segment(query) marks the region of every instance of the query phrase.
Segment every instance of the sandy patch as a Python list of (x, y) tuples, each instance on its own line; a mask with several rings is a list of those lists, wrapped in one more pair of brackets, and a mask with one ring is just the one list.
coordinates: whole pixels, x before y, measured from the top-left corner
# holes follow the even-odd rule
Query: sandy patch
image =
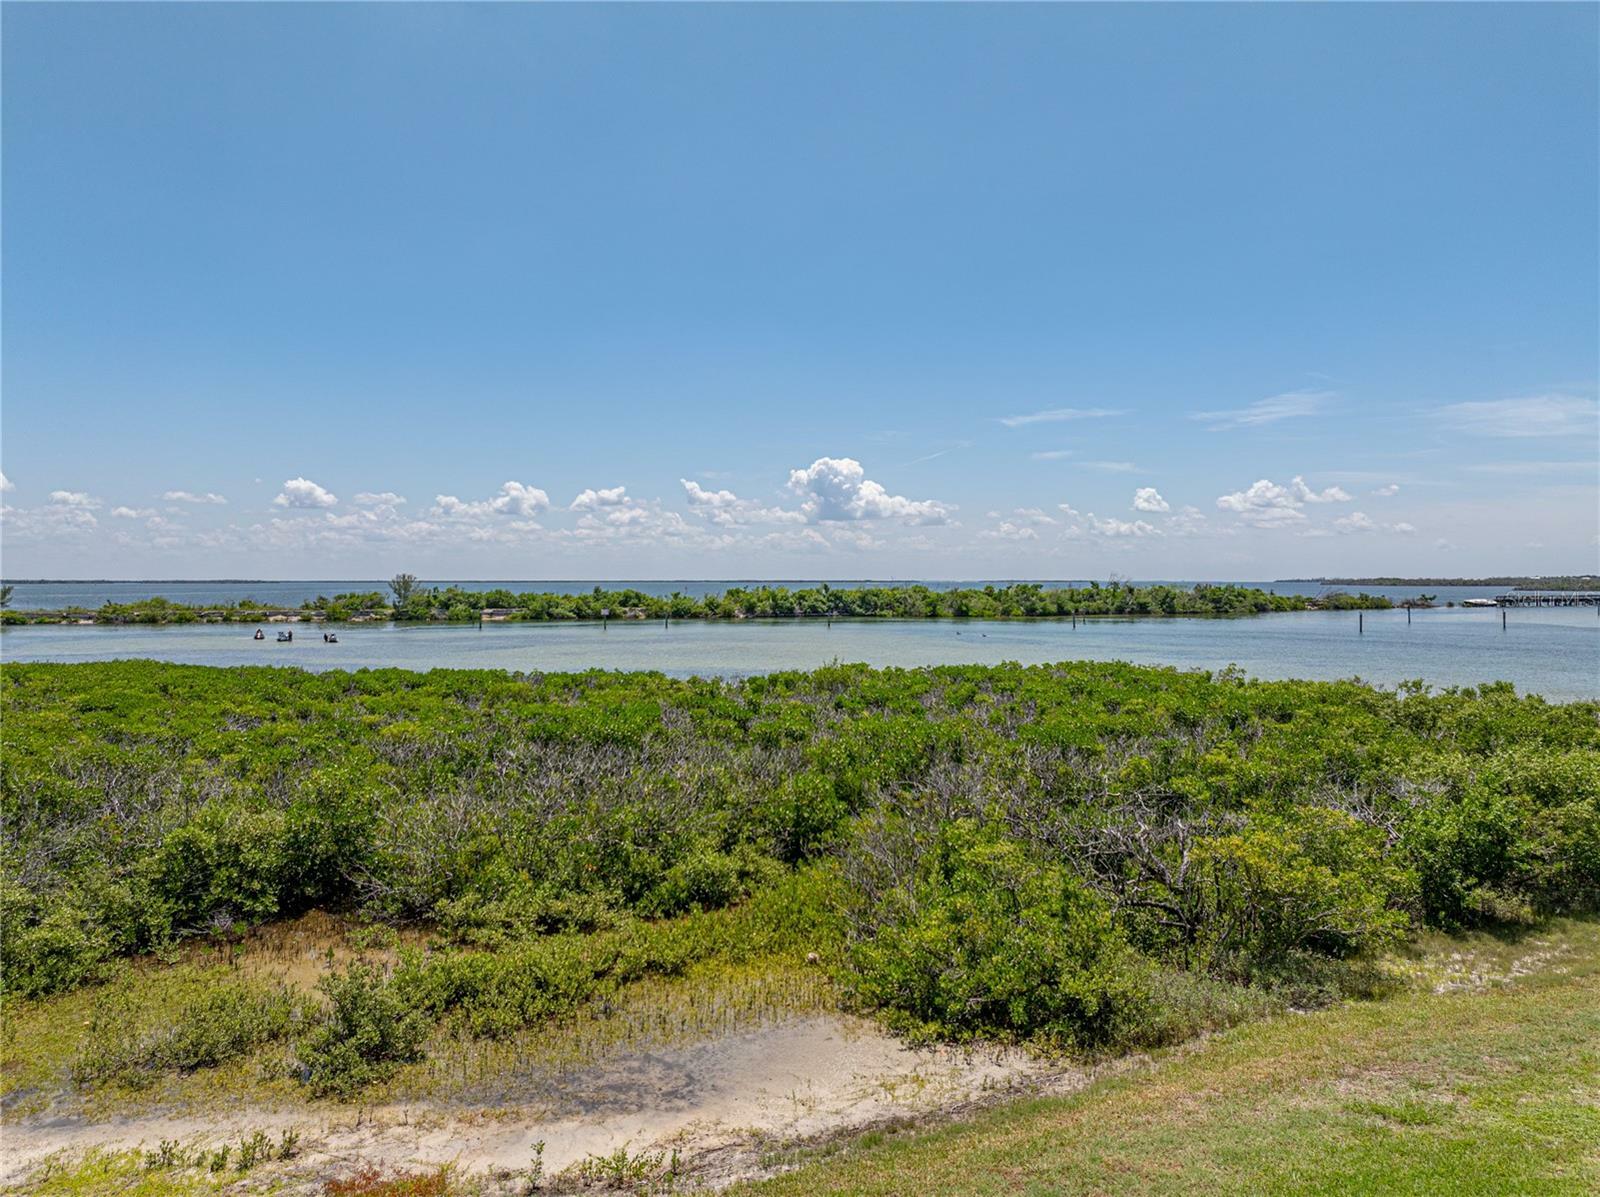
[(525, 1173), (541, 1140), (547, 1177), (591, 1156), (626, 1148), (631, 1153), (675, 1150), (701, 1183), (722, 1183), (764, 1171), (772, 1146), (851, 1132), (1029, 1091), (1070, 1087), (1079, 1079), (1015, 1051), (996, 1049), (909, 1048), (863, 1020), (831, 1015), (789, 1021), (690, 1045), (631, 1053), (553, 1082), (534, 1104), (477, 1107), (423, 1104), (341, 1109), (333, 1116), (303, 1109), (249, 1110), (203, 1117), (141, 1117), (94, 1122), (60, 1118), (21, 1119), (4, 1127), (0, 1182), (16, 1179), (48, 1154), (94, 1148), (154, 1147), (166, 1139), (190, 1144), (232, 1142), (259, 1129), (275, 1136), (290, 1127), (302, 1134), (302, 1165), (325, 1172), (363, 1164), (411, 1168), (450, 1162), (475, 1174)]

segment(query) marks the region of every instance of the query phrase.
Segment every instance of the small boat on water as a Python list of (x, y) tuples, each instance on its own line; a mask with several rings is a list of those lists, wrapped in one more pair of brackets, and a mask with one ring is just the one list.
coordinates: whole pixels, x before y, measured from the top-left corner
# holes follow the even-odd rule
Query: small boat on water
[(1496, 600), (1488, 598), (1471, 598), (1462, 600), (1462, 607), (1489, 608), (1500, 606)]
[(290, 631), (280, 631), (277, 635), (277, 642), (281, 643), (292, 642), (294, 634)]

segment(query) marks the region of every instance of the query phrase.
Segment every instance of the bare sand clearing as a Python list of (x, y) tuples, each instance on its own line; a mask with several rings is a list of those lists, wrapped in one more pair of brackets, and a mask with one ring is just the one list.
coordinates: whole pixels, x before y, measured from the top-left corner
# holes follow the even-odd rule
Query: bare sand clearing
[(231, 1142), (260, 1129), (275, 1135), (292, 1127), (302, 1135), (301, 1166), (326, 1173), (367, 1163), (390, 1169), (449, 1163), (486, 1176), (525, 1174), (541, 1140), (547, 1177), (587, 1158), (625, 1148), (632, 1153), (676, 1150), (697, 1183), (713, 1185), (771, 1170), (772, 1149), (948, 1111), (1022, 1092), (1074, 1088), (1084, 1075), (1050, 1067), (1019, 1052), (999, 1049), (909, 1048), (866, 1021), (829, 1015), (795, 1020), (680, 1047), (627, 1054), (564, 1079), (540, 1104), (478, 1107), (442, 1103), (325, 1109), (246, 1109), (202, 1117), (140, 1117), (93, 1122), (45, 1117), (18, 1120), (4, 1127), (0, 1181), (15, 1180), (48, 1154), (97, 1148), (154, 1147), (165, 1139), (191, 1144)]

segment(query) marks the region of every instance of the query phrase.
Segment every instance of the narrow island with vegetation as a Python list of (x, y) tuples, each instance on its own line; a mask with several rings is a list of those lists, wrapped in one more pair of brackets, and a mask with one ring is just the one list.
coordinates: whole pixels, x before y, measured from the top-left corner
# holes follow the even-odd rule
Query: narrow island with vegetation
[(1600, 590), (1600, 575), (1577, 574), (1543, 576), (1513, 575), (1482, 577), (1335, 577), (1304, 579), (1284, 579), (1283, 582), (1309, 582), (1326, 585), (1357, 585), (1391, 587), (1433, 586), (1446, 587), (1504, 587), (1510, 589), (1561, 591), (1577, 591)]
[(1387, 609), (1394, 605), (1387, 597), (1333, 592), (1317, 596), (1286, 595), (1228, 584), (1146, 585), (1118, 582), (1052, 589), (1033, 583), (938, 590), (923, 585), (841, 588), (826, 585), (794, 590), (781, 586), (732, 587), (720, 594), (656, 596), (635, 589), (607, 590), (597, 586), (589, 593), (515, 592), (502, 588), (475, 590), (423, 586), (413, 575), (403, 574), (393, 578), (387, 591), (348, 593), (308, 600), (297, 608), (278, 608), (247, 599), (224, 605), (183, 604), (159, 597), (62, 610), (6, 609), (0, 615), (6, 624), (141, 624), (246, 623), (274, 619), (365, 622), (385, 619), (403, 622), (678, 620), (877, 618), (906, 619), (972, 619), (1200, 616), (1222, 617), (1309, 610)]
[[(128, 662), (0, 666), (0, 978), (4, 987), (4, 1183), (17, 1193), (491, 1194), (771, 1185), (776, 1193), (1591, 1191), (1600, 1183), (1600, 1116), (1593, 1101), (1600, 1000), (1600, 702), (1548, 703), (1502, 684), (1434, 692), (1092, 663), (879, 669), (847, 665), (736, 680), (674, 679), (647, 673), (329, 672)], [(1182, 1186), (1169, 1161), (1183, 1141)]]

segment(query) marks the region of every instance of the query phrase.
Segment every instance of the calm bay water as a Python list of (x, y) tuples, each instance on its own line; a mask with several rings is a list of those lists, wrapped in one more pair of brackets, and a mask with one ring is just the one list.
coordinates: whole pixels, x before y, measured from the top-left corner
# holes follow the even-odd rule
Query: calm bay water
[(1215, 670), (1234, 664), (1255, 677), (1329, 679), (1356, 677), (1387, 686), (1419, 678), (1437, 687), (1505, 681), (1554, 701), (1600, 698), (1600, 620), (1594, 608), (1511, 610), (1502, 631), (1500, 610), (1442, 609), (1415, 612), (1409, 625), (1404, 611), (1366, 612), (1361, 635), (1356, 612), (1301, 612), (1236, 619), (1166, 619), (1067, 621), (764, 621), (588, 624), (340, 625), (338, 645), (324, 645), (318, 625), (300, 625), (294, 644), (252, 640), (249, 625), (86, 627), (12, 627), (0, 632), (0, 658), (10, 661), (68, 661), (144, 658), (208, 665), (284, 665), (316, 670), (371, 667), (508, 669), (517, 671), (656, 670), (673, 676), (740, 676), (783, 669), (810, 669), (835, 660), (886, 666), (1001, 662), (1042, 663), (1086, 658)]

